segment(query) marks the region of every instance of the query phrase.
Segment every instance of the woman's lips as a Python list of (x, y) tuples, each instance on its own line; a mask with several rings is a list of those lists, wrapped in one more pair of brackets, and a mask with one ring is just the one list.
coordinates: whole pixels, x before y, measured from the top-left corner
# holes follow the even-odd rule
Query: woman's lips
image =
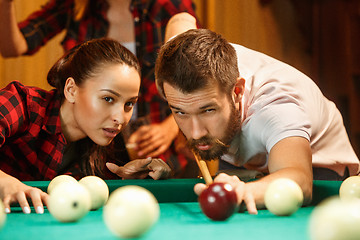
[(120, 131), (119, 129), (105, 128), (103, 129), (106, 136), (110, 138), (112, 138), (116, 137), (116, 136)]

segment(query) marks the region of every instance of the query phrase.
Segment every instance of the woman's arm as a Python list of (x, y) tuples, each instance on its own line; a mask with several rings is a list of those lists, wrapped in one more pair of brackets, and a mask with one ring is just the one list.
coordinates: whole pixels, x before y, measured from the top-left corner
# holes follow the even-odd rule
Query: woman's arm
[(19, 28), (17, 22), (15, 15), (15, 8), (13, 0), (0, 0), (0, 30), (1, 34), (0, 41), (0, 52), (3, 57), (16, 57), (21, 55), (28, 51), (28, 47), (26, 41)]

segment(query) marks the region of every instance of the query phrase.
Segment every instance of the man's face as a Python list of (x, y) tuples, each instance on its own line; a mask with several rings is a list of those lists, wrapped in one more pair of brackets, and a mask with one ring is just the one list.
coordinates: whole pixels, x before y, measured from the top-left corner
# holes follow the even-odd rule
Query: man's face
[(240, 112), (235, 106), (234, 102), (230, 98), (220, 91), (218, 87), (211, 86), (195, 92), (186, 94), (173, 87), (169, 83), (164, 83), (164, 92), (175, 119), (179, 127), (188, 140), (188, 146), (204, 160), (210, 160), (218, 158), (222, 155), (227, 152), (228, 146), (235, 135), (241, 128)]

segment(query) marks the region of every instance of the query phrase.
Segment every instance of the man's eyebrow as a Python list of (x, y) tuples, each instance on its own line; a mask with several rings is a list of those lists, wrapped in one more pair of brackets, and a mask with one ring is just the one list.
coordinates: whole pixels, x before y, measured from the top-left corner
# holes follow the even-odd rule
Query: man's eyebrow
[[(207, 109), (207, 108), (216, 106), (217, 105), (213, 103), (209, 103), (209, 104), (203, 106), (198, 109)], [(177, 110), (181, 110), (181, 108), (174, 106), (170, 104), (169, 107), (174, 109)]]
[(217, 104), (211, 103), (208, 104), (201, 107), (199, 108), (202, 109), (206, 109), (212, 107), (217, 106)]
[(170, 104), (169, 107), (177, 110), (181, 110), (181, 109)]
[(102, 89), (99, 91), (104, 91), (109, 92), (117, 96), (118, 97), (122, 96), (118, 93), (110, 89)]

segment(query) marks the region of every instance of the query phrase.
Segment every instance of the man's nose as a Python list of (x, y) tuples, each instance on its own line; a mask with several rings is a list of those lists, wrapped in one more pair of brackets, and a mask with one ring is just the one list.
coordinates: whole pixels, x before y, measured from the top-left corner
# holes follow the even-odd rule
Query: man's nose
[(202, 137), (207, 135), (207, 131), (205, 126), (199, 118), (195, 117), (193, 117), (191, 121), (191, 127), (192, 131), (191, 132), (191, 137), (194, 139), (200, 139)]

